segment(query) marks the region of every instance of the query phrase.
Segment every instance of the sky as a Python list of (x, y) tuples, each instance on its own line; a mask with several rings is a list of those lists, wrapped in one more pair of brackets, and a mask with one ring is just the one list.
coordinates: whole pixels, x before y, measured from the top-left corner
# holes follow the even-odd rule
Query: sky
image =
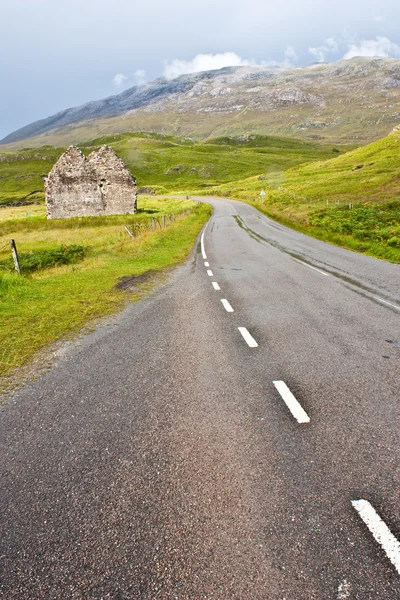
[(267, 65), (274, 64), (301, 66), (314, 62), (333, 61), (358, 55), (400, 57), (400, 0), (363, 0), (362, 4), (348, 0), (337, 0), (327, 3), (317, 0), (193, 0), (112, 0), (0, 0), (0, 139), (20, 127), (66, 108), (119, 93), (134, 85), (141, 85), (162, 76), (173, 78), (183, 73), (220, 68), (230, 65)]

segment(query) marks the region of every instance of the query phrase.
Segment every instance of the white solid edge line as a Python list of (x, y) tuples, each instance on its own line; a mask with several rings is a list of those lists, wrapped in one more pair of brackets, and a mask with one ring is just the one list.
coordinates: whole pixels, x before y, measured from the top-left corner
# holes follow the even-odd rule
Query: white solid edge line
[(279, 393), (290, 411), (295, 419), (300, 423), (306, 423), (310, 422), (310, 418), (297, 400), (292, 393), (286, 384), (282, 381), (273, 381), (273, 383)]
[(400, 543), (392, 533), (373, 507), (367, 500), (361, 499), (357, 500), (353, 500), (352, 504), (372, 534), (375, 539), (381, 546), (397, 571), (400, 575)]
[(204, 236), (208, 226), (208, 223), (207, 223), (201, 236), (201, 250), (203, 259), (206, 260), (207, 258), (206, 251), (205, 253)]
[(329, 274), (307, 263), (295, 258), (292, 258), (294, 261), (315, 271), (316, 271), (321, 274), (329, 277)]
[(207, 262), (204, 262), (204, 266), (206, 267), (209, 267), (209, 265), (210, 267), (209, 262), (205, 261)]
[(400, 310), (400, 306), (398, 306), (380, 298), (381, 297), (375, 296), (374, 295), (371, 297), (378, 301), (398, 310)]
[(213, 274), (212, 270), (208, 269), (207, 272), (208, 276), (211, 276), (212, 278)]
[(258, 347), (258, 344), (245, 327), (238, 327), (238, 329), (241, 334), (248, 345), (250, 347)]
[(220, 287), (218, 283), (213, 281), (212, 284), (212, 285), (214, 289), (214, 290), (219, 291), (220, 289)]
[(221, 301), (224, 307), (227, 312), (234, 312), (233, 308), (232, 307), (228, 301), (229, 300), (223, 299), (221, 299)]

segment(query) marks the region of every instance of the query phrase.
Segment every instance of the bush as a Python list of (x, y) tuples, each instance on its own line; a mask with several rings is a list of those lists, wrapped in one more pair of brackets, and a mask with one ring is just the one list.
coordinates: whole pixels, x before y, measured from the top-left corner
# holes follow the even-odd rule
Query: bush
[(400, 204), (397, 200), (390, 203), (371, 205), (359, 205), (350, 210), (346, 206), (331, 208), (321, 209), (311, 214), (309, 218), (310, 224), (335, 233), (351, 235), (355, 238), (362, 241), (372, 241), (381, 243), (383, 246), (387, 245), (394, 248), (400, 247), (400, 231), (398, 223), (400, 222)]
[[(43, 269), (66, 264), (74, 264), (82, 260), (87, 252), (88, 248), (78, 245), (62, 245), (61, 247), (52, 249), (33, 251), (29, 253), (19, 253), (19, 259), (20, 267), (22, 273), (31, 273)], [(7, 271), (14, 271), (14, 264), (12, 258), (6, 260), (0, 261), (0, 270)]]
[(392, 237), (387, 241), (387, 245), (391, 247), (400, 248), (400, 237)]

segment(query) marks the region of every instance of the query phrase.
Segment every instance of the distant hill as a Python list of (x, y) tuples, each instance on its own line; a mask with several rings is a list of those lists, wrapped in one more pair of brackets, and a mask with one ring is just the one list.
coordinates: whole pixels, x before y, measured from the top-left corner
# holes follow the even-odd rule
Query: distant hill
[(209, 137), (236, 136), (244, 134), (275, 135), (341, 143), (365, 143), (386, 135), (400, 120), (400, 60), (389, 58), (367, 58), (360, 57), (333, 63), (315, 64), (302, 68), (234, 67), (182, 76), (170, 81), (162, 78), (143, 86), (131, 88), (118, 95), (65, 110), (47, 118), (28, 125), (6, 136), (0, 143), (22, 147), (28, 138), (30, 147), (46, 144), (59, 145), (80, 142), (106, 135), (128, 131), (146, 131), (204, 139)]

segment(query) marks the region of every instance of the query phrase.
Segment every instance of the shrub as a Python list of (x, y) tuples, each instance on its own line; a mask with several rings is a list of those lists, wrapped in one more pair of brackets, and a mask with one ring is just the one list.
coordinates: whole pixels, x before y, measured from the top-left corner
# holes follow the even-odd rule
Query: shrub
[[(62, 245), (62, 247), (43, 250), (39, 250), (28, 253), (19, 253), (19, 261), (22, 273), (31, 273), (43, 269), (66, 264), (75, 264), (84, 258), (88, 248), (78, 245)], [(7, 271), (14, 271), (14, 266), (12, 258), (0, 261), (0, 270)]]

